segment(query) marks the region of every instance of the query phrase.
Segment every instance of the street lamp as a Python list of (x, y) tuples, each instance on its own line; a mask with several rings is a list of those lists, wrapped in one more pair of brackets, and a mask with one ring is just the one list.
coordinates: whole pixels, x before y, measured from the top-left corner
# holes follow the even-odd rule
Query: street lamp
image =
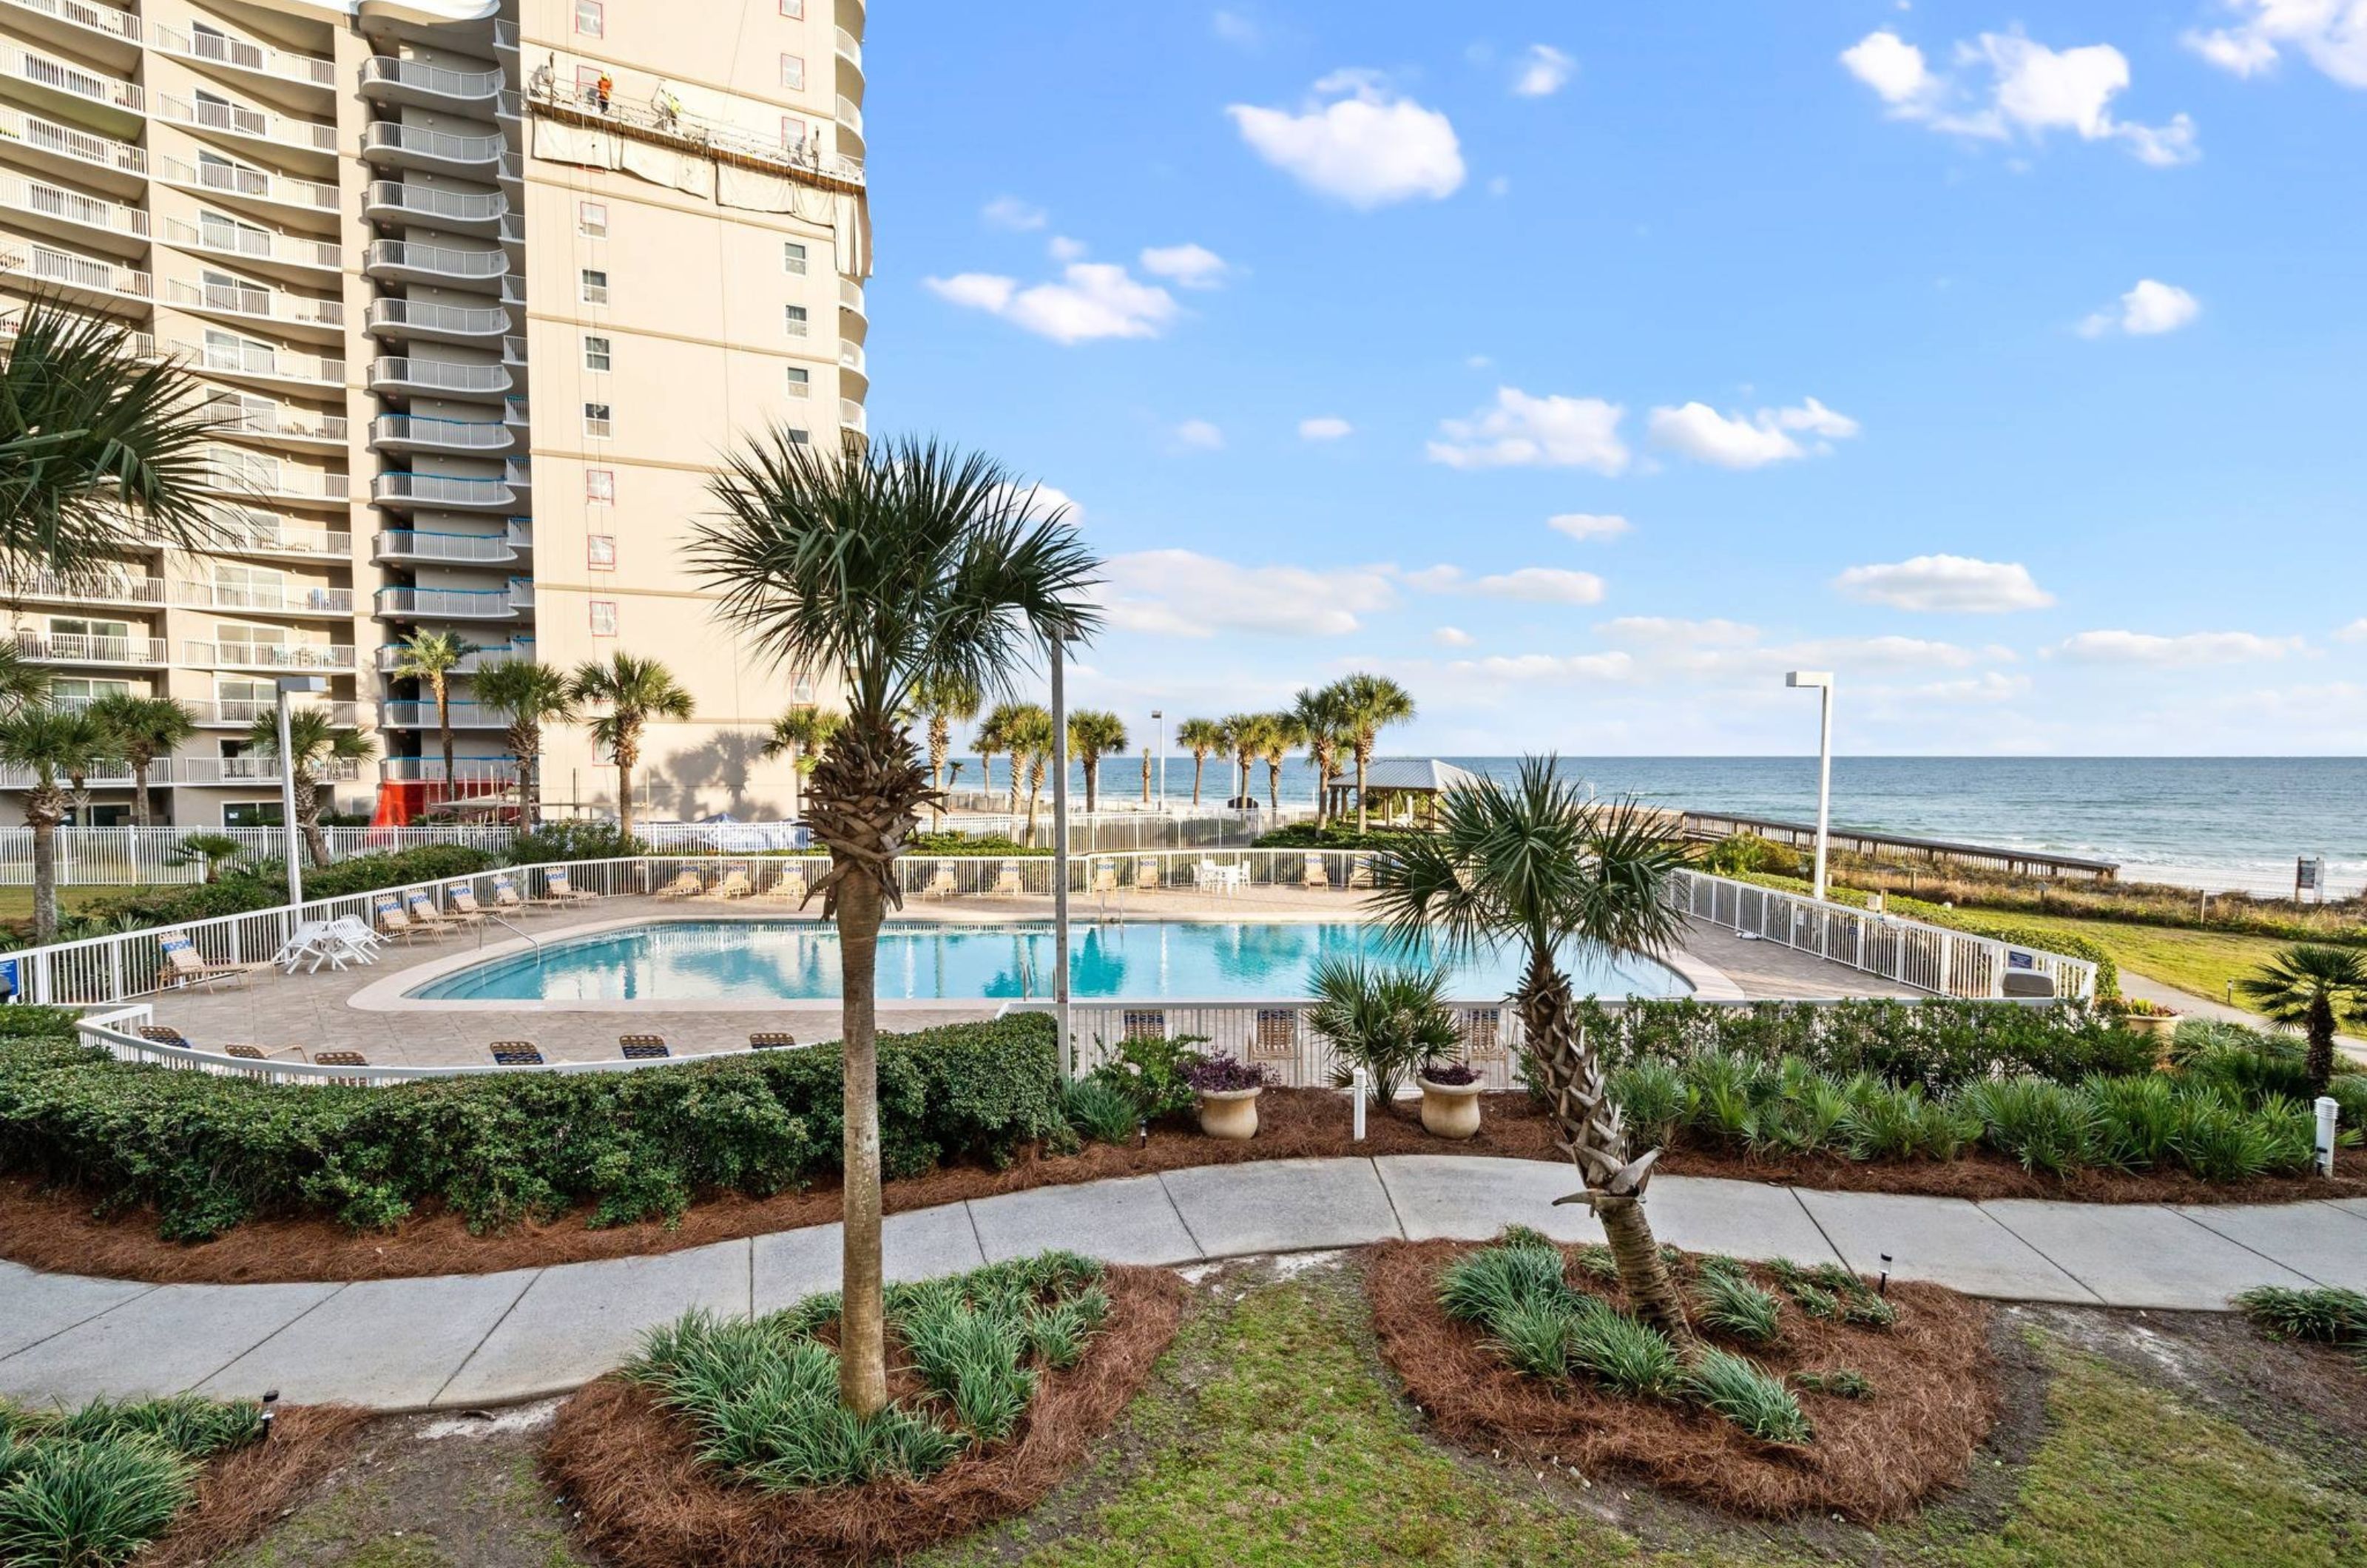
[(1051, 642), (1049, 660), (1053, 758), (1055, 953), (1054, 956), (1056, 1045), (1059, 1072), (1063, 1084), (1073, 1075), (1073, 1045), (1070, 1030), (1070, 981), (1069, 950), (1069, 781), (1070, 755), (1064, 675), (1065, 651), (1062, 640), (1056, 637)]
[(1153, 709), (1150, 713), (1157, 753), (1157, 769), (1156, 805), (1161, 814), (1165, 812), (1164, 787), (1165, 756), (1165, 737), (1162, 710)]
[(1832, 702), (1834, 677), (1831, 671), (1793, 671), (1785, 675), (1786, 687), (1820, 691), (1820, 727), (1818, 800), (1813, 889), (1813, 897), (1821, 902), (1827, 896), (1829, 816)]
[(319, 676), (281, 677), (276, 681), (276, 709), (277, 741), (282, 775), (283, 829), (289, 906), (300, 908), (302, 898), (300, 848), (295, 807), (294, 777), (295, 761), (291, 755), (289, 696), (325, 692), (328, 682)]

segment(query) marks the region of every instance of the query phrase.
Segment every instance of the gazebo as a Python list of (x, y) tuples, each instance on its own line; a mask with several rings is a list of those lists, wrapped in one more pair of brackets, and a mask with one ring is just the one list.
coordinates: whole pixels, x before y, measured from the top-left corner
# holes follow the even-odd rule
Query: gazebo
[[(1380, 759), (1367, 764), (1365, 795), (1368, 818), (1434, 828), (1438, 795), (1451, 788), (1478, 782), (1477, 774), (1438, 759)], [(1327, 815), (1336, 818), (1354, 812), (1356, 802), (1356, 782), (1353, 771), (1332, 777), (1326, 784)]]

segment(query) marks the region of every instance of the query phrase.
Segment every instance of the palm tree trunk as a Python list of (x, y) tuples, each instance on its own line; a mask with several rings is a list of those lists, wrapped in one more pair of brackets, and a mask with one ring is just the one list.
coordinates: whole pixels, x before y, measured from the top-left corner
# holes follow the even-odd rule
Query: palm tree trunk
[(448, 684), (439, 676), (434, 682), (434, 688), (446, 782), (447, 802), (458, 797), (454, 739), (449, 716)]
[(1272, 811), (1278, 816), (1279, 808), (1278, 785), (1280, 770), (1280, 763), (1269, 760), (1269, 801)]
[(59, 923), (55, 831), (60, 813), (53, 788), (39, 789), (28, 802), (28, 819), (32, 828), (34, 874), (33, 902), (34, 941), (37, 946), (55, 941)]
[(1033, 848), (1043, 773), (1040, 764), (1030, 763), (1024, 842), (1026, 847)]
[(305, 842), (309, 857), (315, 867), (324, 867), (330, 863), (329, 849), (319, 821), (320, 808), (317, 785), (306, 771), (299, 766), (292, 780), (292, 791), (300, 829)]
[(629, 841), (632, 838), (634, 823), (632, 786), (632, 773), (637, 758), (637, 748), (621, 739), (615, 750), (615, 758), (619, 773), (617, 791), (620, 840)]
[(148, 782), (150, 763), (136, 757), (130, 761), (133, 781), (132, 813), (134, 826), (144, 829), (151, 825), (151, 803)]
[(841, 940), (844, 1134), (843, 1240), (840, 1393), (843, 1404), (858, 1415), (870, 1415), (887, 1404), (882, 1247), (881, 1152), (877, 1089), (876, 947), (884, 915), (883, 891), (870, 877), (858, 874), (840, 881), (835, 916)]
[(1328, 781), (1332, 766), (1332, 758), (1328, 751), (1318, 750), (1312, 756), (1317, 774), (1314, 789), (1314, 819), (1316, 828), (1319, 830), (1325, 823)]
[(1354, 759), (1357, 796), (1357, 829), (1360, 836), (1368, 830), (1368, 817), (1365, 795), (1368, 761), (1370, 757), (1370, 742), (1360, 735), (1354, 749)]
[(1192, 805), (1196, 807), (1200, 804), (1202, 792), (1202, 782), (1206, 760), (1205, 753), (1195, 752), (1194, 782), (1192, 795)]
[(1086, 815), (1091, 817), (1096, 809), (1097, 791), (1098, 758), (1089, 755), (1082, 762)]

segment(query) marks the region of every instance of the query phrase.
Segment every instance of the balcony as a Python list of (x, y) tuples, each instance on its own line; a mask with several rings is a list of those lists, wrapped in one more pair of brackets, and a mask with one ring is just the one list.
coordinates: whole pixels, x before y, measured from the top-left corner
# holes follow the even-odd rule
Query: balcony
[(142, 33), (141, 18), (126, 10), (85, 0), (6, 0), (0, 4), (0, 16), (25, 32), (118, 67), (128, 68), (137, 62)]
[(363, 215), (375, 221), (390, 224), (420, 222), (450, 231), (491, 237), (498, 233), (502, 219), (510, 211), (509, 197), (501, 192), (475, 193), (451, 191), (394, 180), (371, 181), (365, 189)]
[(516, 503), (518, 499), (510, 485), (502, 479), (460, 478), (393, 470), (378, 476), (372, 481), (371, 502), (392, 510), (430, 509), (468, 510), (504, 510)]
[(515, 445), (515, 435), (499, 420), (467, 421), (388, 413), (371, 421), (370, 444), (373, 449), (384, 452), (420, 451), (474, 455), (491, 455), (509, 451)]
[[(439, 727), (436, 703), (429, 701), (393, 700), (379, 704), (379, 727), (391, 729), (435, 729)], [(500, 729), (508, 728), (509, 719), (498, 710), (471, 702), (453, 702), (448, 705), (449, 723), (454, 729)]]
[(72, 576), (41, 570), (17, 577), (0, 578), (0, 596), (14, 600), (59, 601), (80, 604), (108, 604), (150, 607), (162, 605), (165, 599), (164, 579), (119, 572), (96, 572)]
[(202, 484), (212, 492), (246, 499), (304, 505), (325, 505), (343, 510), (350, 495), (348, 475), (294, 468), (271, 460), (225, 452), (223, 456), (235, 456), (240, 461), (225, 462), (217, 457), (213, 471)]
[(79, 634), (42, 634), (19, 630), (14, 635), (19, 658), (35, 663), (159, 668), (169, 663), (169, 647), (165, 639), (141, 636), (96, 636)]
[(218, 32), (187, 31), (163, 24), (154, 28), (153, 48), (266, 90), (303, 89), (299, 96), (307, 101), (327, 102), (336, 85), (334, 62), (328, 59), (224, 36)]
[[(516, 781), (516, 764), (509, 759), (456, 757), (451, 782), (460, 784), (509, 784)], [(381, 782), (404, 783), (447, 783), (447, 776), (441, 758), (387, 758), (379, 763)]]
[[(251, 700), (185, 701), (198, 727), (245, 729), (261, 718), (276, 717), (276, 702), (269, 698)], [(333, 702), (311, 706), (325, 708), (330, 724), (341, 728), (353, 728), (360, 722), (360, 705), (351, 702)]]
[(308, 587), (291, 591), (281, 587), (183, 581), (175, 586), (175, 599), (183, 605), (225, 612), (303, 616), (351, 617), (354, 608), (354, 592), (348, 588)]
[(107, 309), (144, 317), (153, 304), (153, 279), (151, 274), (106, 260), (32, 243), (20, 251), (14, 246), (0, 246), (0, 263), (8, 264), (15, 276), (35, 281), (71, 302), (95, 309)]
[[(456, 675), (474, 675), (500, 664), (536, 657), (530, 638), (522, 646), (517, 643), (474, 648), (451, 671)], [(402, 663), (409, 649), (398, 645), (389, 645), (376, 649), (375, 665), (379, 673), (391, 675)]]
[(512, 323), (508, 311), (495, 308), (466, 308), (400, 299), (381, 299), (371, 302), (366, 322), (371, 333), (383, 337), (490, 346), (507, 332)]
[(0, 172), (0, 207), (16, 215), (24, 225), (135, 258), (146, 254), (151, 219), (145, 210), (97, 198), (77, 191)]
[(0, 147), (13, 153), (34, 153), (64, 165), (52, 171), (112, 187), (127, 195), (138, 195), (148, 168), (147, 153), (142, 147), (62, 124), (9, 106), (0, 105)]
[(862, 284), (854, 279), (842, 276), (838, 280), (842, 336), (852, 337), (859, 341), (867, 330), (867, 314), (866, 292)]
[(336, 145), (335, 125), (285, 116), (243, 106), (198, 102), (170, 94), (159, 94), (154, 110), (158, 118), (194, 130), (266, 145), (276, 154), (299, 153), (319, 173), (333, 169)]
[(157, 159), (158, 178), (178, 187), (226, 197), (300, 209), (307, 214), (336, 215), (340, 206), (339, 193), (334, 185), (272, 174), (263, 170), (237, 164), (193, 164), (167, 154)]
[(461, 534), (401, 529), (379, 532), (373, 539), (373, 559), (381, 562), (427, 562), (465, 565), (507, 565), (520, 559), (521, 548), (507, 534)]
[(144, 93), (138, 85), (97, 73), (39, 51), (7, 44), (0, 46), (0, 79), (21, 86), (39, 106), (118, 135), (136, 134), (145, 109)]
[(185, 663), (200, 668), (307, 671), (350, 671), (356, 668), (356, 649), (349, 645), (191, 641), (185, 644)]
[(500, 97), (504, 78), (501, 71), (461, 72), (415, 60), (374, 56), (362, 61), (358, 79), (361, 95), (371, 102), (394, 106), (412, 106), (481, 116)]
[[(277, 784), (283, 779), (277, 756), (270, 754), (248, 754), (229, 758), (179, 757), (173, 759), (174, 784), (185, 785), (223, 785)], [(317, 761), (309, 770), (310, 776), (320, 782), (350, 782), (360, 777), (360, 762), (356, 759)]]
[(390, 355), (373, 361), (369, 369), (369, 390), (383, 396), (425, 396), (500, 401), (513, 385), (510, 371), (499, 365), (436, 361)]
[(397, 587), (379, 590), (374, 598), (373, 615), (379, 619), (498, 620), (515, 619), (518, 611), (508, 590), (466, 590), (437, 588)]
[(218, 401), (219, 416), (210, 428), (213, 434), (226, 438), (255, 440), (309, 450), (332, 449), (343, 452), (347, 444), (349, 425), (345, 417), (281, 405), (256, 407), (224, 399)]
[[(163, 298), (166, 303), (196, 314), (228, 318), (245, 322), (268, 323), (275, 327), (328, 342), (342, 343), (345, 314), (342, 300), (313, 298), (251, 286), (190, 282), (180, 278), (167, 278)], [(342, 385), (342, 365), (337, 375)]]
[(317, 559), (349, 559), (354, 543), (350, 532), (292, 526), (270, 513), (243, 508), (223, 508), (212, 521), (216, 533), (215, 549), (219, 552)]
[[(129, 764), (115, 759), (99, 759), (92, 771), (73, 781), (60, 775), (53, 780), (58, 786), (94, 789), (129, 787), (132, 783)], [(0, 791), (29, 790), (40, 782), (38, 772), (17, 764), (0, 765)], [(147, 769), (147, 782), (152, 787), (175, 783), (175, 758), (158, 758)]]
[(378, 240), (368, 245), (364, 265), (365, 274), (380, 283), (434, 285), (448, 288), (498, 291), (499, 280), (510, 270), (509, 257), (499, 250), (472, 251), (397, 240)]
[(318, 274), (338, 272), (342, 266), (342, 247), (336, 243), (264, 231), (225, 221), (204, 221), (195, 224), (177, 219), (167, 219), (164, 238), (179, 248), (236, 258), (244, 265), (261, 270), (286, 270), (297, 273), (307, 281), (319, 281)]
[(171, 347), (188, 360), (193, 367), (209, 375), (269, 383), (298, 383), (311, 390), (344, 388), (346, 369), (345, 361), (279, 350), (271, 346), (247, 343), (201, 344), (177, 340)]
[(862, 147), (864, 120), (860, 106), (848, 96), (841, 93), (836, 99), (835, 120), (843, 135), (842, 140), (851, 139), (857, 148)]
[(851, 400), (841, 399), (839, 421), (843, 429), (863, 435), (867, 435), (867, 416), (863, 405)]
[(504, 482), (514, 491), (519, 492), (521, 501), (527, 500), (525, 492), (530, 491), (532, 482), (530, 462), (526, 460), (513, 458), (504, 462)]
[(842, 341), (837, 360), (842, 369), (863, 378), (867, 386), (866, 356), (863, 345), (857, 343)]
[(862, 45), (858, 39), (846, 28), (840, 26), (834, 29), (835, 52), (838, 59), (853, 66), (859, 73), (862, 66)]
[(377, 121), (366, 126), (360, 148), (365, 160), (382, 167), (415, 169), (482, 180), (493, 178), (504, 162), (505, 141), (500, 135), (466, 136), (390, 121)]

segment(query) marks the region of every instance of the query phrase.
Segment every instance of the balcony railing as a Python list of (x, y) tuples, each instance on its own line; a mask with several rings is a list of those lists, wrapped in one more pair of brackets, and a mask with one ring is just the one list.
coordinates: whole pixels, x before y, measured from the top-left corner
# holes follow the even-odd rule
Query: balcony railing
[(230, 195), (334, 212), (340, 205), (337, 187), (333, 185), (277, 175), (243, 165), (212, 164), (192, 164), (167, 154), (158, 159), (159, 176), (169, 182), (198, 186)]
[(98, 105), (135, 114), (144, 113), (144, 96), (141, 85), (92, 73), (43, 53), (13, 46), (0, 48), (0, 73)]
[(836, 100), (836, 120), (841, 127), (858, 139), (862, 138), (864, 121), (861, 108), (848, 96), (840, 94)]
[[(446, 770), (440, 758), (388, 758), (379, 762), (379, 775), (383, 782), (410, 783), (422, 782), (447, 783)], [(515, 782), (517, 765), (508, 759), (455, 758), (452, 782), (462, 784), (504, 784)]]
[(372, 181), (367, 188), (368, 204), (372, 208), (452, 223), (493, 223), (510, 210), (508, 197), (501, 192), (482, 193), (454, 192), (392, 180)]
[(164, 298), (168, 302), (188, 310), (206, 310), (296, 325), (332, 328), (343, 326), (344, 311), (342, 300), (315, 299), (240, 284), (192, 283), (181, 278), (166, 279)]
[(859, 316), (866, 316), (866, 292), (863, 286), (854, 279), (841, 276), (839, 280), (839, 293), (841, 309)]
[(461, 72), (414, 60), (374, 56), (362, 61), (358, 80), (366, 95), (372, 86), (397, 86), (456, 100), (483, 100), (496, 96), (502, 88), (503, 73), (498, 70), (488, 72)]
[(502, 564), (515, 560), (518, 551), (511, 539), (504, 534), (477, 535), (406, 530), (384, 530), (374, 536), (373, 555), (380, 559)]
[(370, 424), (373, 442), (394, 443), (457, 451), (490, 449), (505, 450), (515, 445), (515, 437), (505, 425), (497, 421), (470, 421), (398, 414), (379, 415)]
[(839, 27), (834, 29), (835, 51), (837, 55), (860, 70), (862, 62), (862, 44), (846, 28)]
[(385, 356), (373, 361), (368, 374), (372, 390), (411, 386), (454, 393), (499, 394), (512, 385), (510, 371), (499, 365), (470, 364), (426, 360), (402, 356)]
[(80, 603), (158, 605), (164, 604), (164, 579), (114, 573), (69, 576), (47, 570), (40, 570), (0, 580), (0, 596), (28, 599), (59, 599)]
[(394, 471), (378, 475), (372, 481), (372, 501), (382, 503), (407, 502), (425, 506), (504, 507), (514, 503), (516, 497), (509, 485), (502, 479), (461, 478)]
[[(200, 727), (246, 728), (266, 716), (276, 716), (276, 701), (270, 697), (248, 700), (232, 699), (185, 702), (196, 723)], [(332, 726), (352, 728), (359, 722), (360, 705), (350, 701), (311, 705), (324, 710)]]
[(218, 513), (213, 523), (219, 537), (218, 547), (234, 552), (340, 558), (350, 557), (353, 537), (348, 531), (303, 528), (288, 525), (268, 513), (226, 508)]
[(185, 663), (203, 668), (305, 671), (350, 671), (356, 667), (356, 649), (349, 645), (193, 641), (185, 644)]
[(863, 345), (850, 342), (842, 342), (839, 351), (839, 362), (842, 367), (858, 373), (866, 373), (866, 358)]
[(144, 175), (148, 166), (145, 151), (138, 146), (67, 126), (9, 106), (0, 106), (0, 137), (12, 138), (28, 147), (98, 167), (132, 175)]
[(392, 333), (403, 331), (455, 336), (493, 337), (505, 333), (511, 322), (508, 311), (495, 308), (466, 308), (400, 299), (381, 299), (371, 302), (367, 322), (371, 330)]
[(508, 255), (500, 250), (467, 251), (449, 247), (395, 240), (378, 240), (369, 244), (364, 266), (373, 276), (391, 273), (411, 273), (443, 281), (483, 281), (500, 277), (509, 271)]
[[(431, 701), (386, 701), (379, 705), (379, 725), (389, 728), (435, 728), (438, 727), (436, 705)], [(501, 711), (471, 702), (453, 702), (448, 705), (449, 722), (454, 728), (505, 728), (509, 721)]]
[(170, 657), (166, 639), (144, 637), (54, 633), (44, 634), (17, 631), (14, 636), (19, 658), (34, 662), (116, 665), (151, 667), (166, 665)]
[(266, 231), (232, 224), (192, 224), (179, 219), (167, 219), (166, 238), (176, 245), (289, 265), (334, 270), (342, 266), (342, 248), (337, 243)]
[[(526, 647), (512, 644), (477, 647), (464, 656), (452, 671), (455, 675), (473, 675), (501, 664), (535, 657), (530, 642)], [(375, 663), (379, 673), (393, 673), (404, 661), (410, 649), (399, 645), (388, 645), (376, 649)]]
[(225, 611), (292, 615), (350, 615), (355, 605), (352, 590), (312, 586), (292, 591), (281, 587), (186, 581), (176, 584), (175, 596), (179, 603), (196, 607)]
[(154, 47), (166, 53), (199, 62), (229, 66), (306, 85), (334, 87), (335, 79), (332, 61), (296, 51), (264, 46), (214, 33), (186, 31), (161, 24), (154, 30)]
[(345, 361), (292, 353), (256, 344), (194, 344), (178, 340), (171, 346), (188, 359), (196, 368), (214, 373), (285, 378), (340, 387), (345, 384)]
[(223, 403), (211, 428), (216, 434), (269, 436), (342, 443), (348, 439), (348, 422), (345, 416), (297, 411), (288, 407), (256, 408), (235, 403)]
[(138, 43), (142, 36), (141, 17), (117, 7), (88, 3), (85, 0), (8, 0), (9, 5), (45, 15), (132, 43)]
[(0, 174), (0, 207), (12, 208), (60, 221), (74, 223), (139, 239), (146, 239), (151, 229), (147, 211), (13, 175)]
[(864, 405), (844, 398), (840, 403), (840, 423), (843, 428), (860, 434), (867, 434), (867, 417)]
[(39, 245), (28, 246), (21, 265), (28, 276), (43, 283), (141, 299), (153, 299), (153, 279), (151, 274), (100, 259)]
[(516, 614), (506, 590), (464, 590), (436, 588), (395, 587), (379, 590), (374, 599), (374, 613), (380, 617), (395, 616), (459, 619), (510, 619)]
[[(276, 754), (253, 753), (229, 758), (180, 757), (174, 759), (176, 784), (192, 785), (277, 784), (283, 776)], [(360, 777), (360, 762), (353, 759), (325, 759), (315, 761), (307, 772), (318, 782), (352, 781)]]
[(156, 114), (171, 122), (268, 141), (289, 147), (333, 153), (337, 150), (334, 125), (300, 119), (240, 106), (190, 100), (173, 94), (159, 94)]
[(497, 163), (504, 150), (504, 139), (500, 136), (466, 136), (389, 121), (376, 121), (366, 127), (361, 147), (365, 156), (402, 154), (451, 164), (481, 164)]

